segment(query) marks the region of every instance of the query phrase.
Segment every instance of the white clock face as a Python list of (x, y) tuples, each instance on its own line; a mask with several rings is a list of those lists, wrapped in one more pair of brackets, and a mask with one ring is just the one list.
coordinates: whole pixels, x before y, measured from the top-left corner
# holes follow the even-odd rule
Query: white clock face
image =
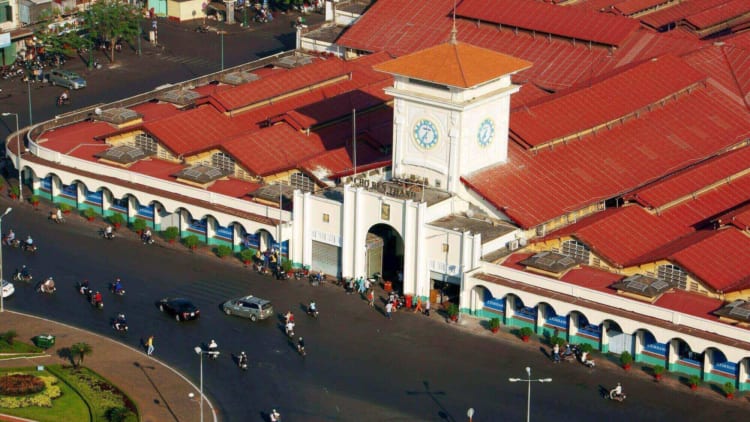
[(437, 145), (439, 138), (439, 134), (436, 126), (432, 121), (425, 119), (420, 119), (415, 124), (413, 128), (413, 138), (417, 145), (424, 149), (431, 149)]
[(480, 123), (477, 134), (477, 140), (478, 144), (482, 147), (486, 147), (491, 144), (494, 138), (495, 134), (495, 125), (493, 119), (487, 118)]

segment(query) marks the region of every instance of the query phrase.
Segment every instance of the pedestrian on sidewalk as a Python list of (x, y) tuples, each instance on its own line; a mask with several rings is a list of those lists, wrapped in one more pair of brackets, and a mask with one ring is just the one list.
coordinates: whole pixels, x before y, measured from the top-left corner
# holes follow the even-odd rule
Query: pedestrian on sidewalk
[(153, 346), (154, 336), (152, 335), (150, 335), (147, 340), (146, 342), (147, 350), (147, 355), (150, 356), (153, 354), (154, 350), (154, 344)]
[(415, 308), (414, 313), (421, 312), (423, 311), (421, 299), (421, 297), (417, 297), (416, 307)]
[(425, 315), (429, 317), (430, 315), (430, 311), (431, 303), (429, 299), (425, 302), (424, 316)]
[(555, 343), (555, 344), (553, 348), (553, 359), (554, 363), (559, 363), (560, 361), (560, 349), (559, 344)]
[(368, 296), (369, 305), (370, 307), (374, 307), (375, 296), (374, 295), (374, 289), (373, 289), (369, 291)]
[(392, 302), (388, 302), (385, 306), (386, 317), (387, 317), (390, 321), (391, 317), (393, 306)]

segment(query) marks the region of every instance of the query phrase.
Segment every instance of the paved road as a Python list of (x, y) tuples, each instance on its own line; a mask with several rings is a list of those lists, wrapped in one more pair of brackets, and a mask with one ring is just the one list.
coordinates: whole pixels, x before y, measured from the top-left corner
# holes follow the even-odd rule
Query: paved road
[[(554, 378), (553, 383), (533, 386), (533, 414), (536, 420), (660, 420), (664, 419), (705, 420), (718, 417), (734, 421), (747, 414), (747, 401), (727, 402), (714, 393), (693, 394), (685, 386), (674, 389), (654, 383), (638, 372), (631, 374), (602, 367), (591, 371), (576, 365), (551, 365), (537, 345), (526, 345), (510, 337), (475, 333), (446, 324), (443, 319), (398, 312), (390, 322), (358, 298), (331, 286), (313, 287), (298, 281), (278, 282), (253, 273), (233, 261), (223, 261), (202, 252), (192, 254), (178, 247), (146, 246), (127, 238), (105, 241), (96, 235), (98, 225), (75, 218), (64, 226), (46, 222), (43, 212), (22, 206), (4, 219), (4, 230), (12, 226), (20, 236), (32, 232), (41, 250), (34, 257), (15, 249), (3, 249), (6, 274), (22, 262), (30, 266), (37, 279), (53, 274), (60, 288), (54, 296), (36, 294), (31, 286), (21, 285), (6, 305), (11, 309), (30, 312), (76, 325), (139, 348), (143, 337), (155, 334), (156, 354), (197, 382), (199, 366), (193, 347), (214, 337), (224, 352), (218, 361), (204, 361), (206, 390), (216, 405), (222, 420), (262, 420), (269, 408), (278, 407), (287, 420), (355, 420), (359, 421), (406, 420), (463, 420), (467, 408), (476, 408), (475, 421), (522, 420), (525, 413), (526, 385), (508, 383), (508, 377), (524, 376), (523, 367), (532, 366), (535, 376)], [(272, 300), (278, 312), (293, 308), (298, 316), (297, 332), (305, 337), (310, 354), (304, 359), (298, 356), (281, 331), (278, 320), (255, 323), (222, 314), (218, 305), (227, 298), (250, 293)], [(200, 321), (179, 323), (159, 313), (153, 302), (168, 294), (190, 297), (203, 309)], [(122, 277), (128, 292), (123, 298), (104, 292), (105, 310), (95, 310), (75, 291), (74, 284), (85, 277), (101, 290), (116, 276)], [(599, 390), (620, 380), (630, 395), (627, 403), (619, 404), (600, 399)], [(118, 310), (128, 314), (131, 330), (125, 337), (115, 334), (108, 323)], [(242, 350), (249, 354), (250, 370), (241, 373), (228, 355)], [(313, 320), (303, 315), (301, 305), (314, 297), (321, 310), (321, 319)]]

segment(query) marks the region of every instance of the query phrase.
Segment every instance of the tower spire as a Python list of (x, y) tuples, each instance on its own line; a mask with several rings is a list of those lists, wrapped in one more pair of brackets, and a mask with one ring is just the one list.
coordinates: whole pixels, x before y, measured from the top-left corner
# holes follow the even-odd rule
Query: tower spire
[(450, 38), (449, 43), (455, 45), (457, 42), (457, 37), (456, 16), (456, 1), (454, 0), (453, 15), (453, 23), (450, 35)]

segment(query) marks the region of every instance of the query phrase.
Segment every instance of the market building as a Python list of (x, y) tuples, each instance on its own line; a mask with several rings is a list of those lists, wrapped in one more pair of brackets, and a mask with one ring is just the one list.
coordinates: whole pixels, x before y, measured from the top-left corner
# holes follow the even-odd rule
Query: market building
[[(466, 0), (453, 10), (453, 1), (407, 2), (379, 0), (341, 34), (334, 25), (298, 32), (299, 46), (310, 46), (91, 110), (82, 110), (30, 128), (21, 160), (24, 181), (39, 196), (80, 210), (88, 208), (101, 215), (122, 214), (130, 223), (139, 218), (158, 231), (175, 226), (182, 237), (196, 235), (204, 243), (242, 249), (278, 249), (291, 263), (340, 278), (382, 276), (405, 294), (434, 302), (456, 301), (465, 317), (497, 318), (510, 327), (528, 327), (541, 336), (556, 335), (612, 353), (630, 352), (636, 360), (721, 383), (731, 381), (741, 390), (750, 389), (750, 345), (745, 341), (750, 323), (750, 217), (747, 158), (750, 141), (750, 32), (727, 33), (720, 41), (701, 39), (720, 24), (683, 7), (675, 31), (657, 19), (658, 10), (613, 14), (587, 10), (588, 1), (571, 7), (516, 0), (490, 9), (482, 0)], [(18, 153), (10, 142), (7, 153), (15, 161)]]

